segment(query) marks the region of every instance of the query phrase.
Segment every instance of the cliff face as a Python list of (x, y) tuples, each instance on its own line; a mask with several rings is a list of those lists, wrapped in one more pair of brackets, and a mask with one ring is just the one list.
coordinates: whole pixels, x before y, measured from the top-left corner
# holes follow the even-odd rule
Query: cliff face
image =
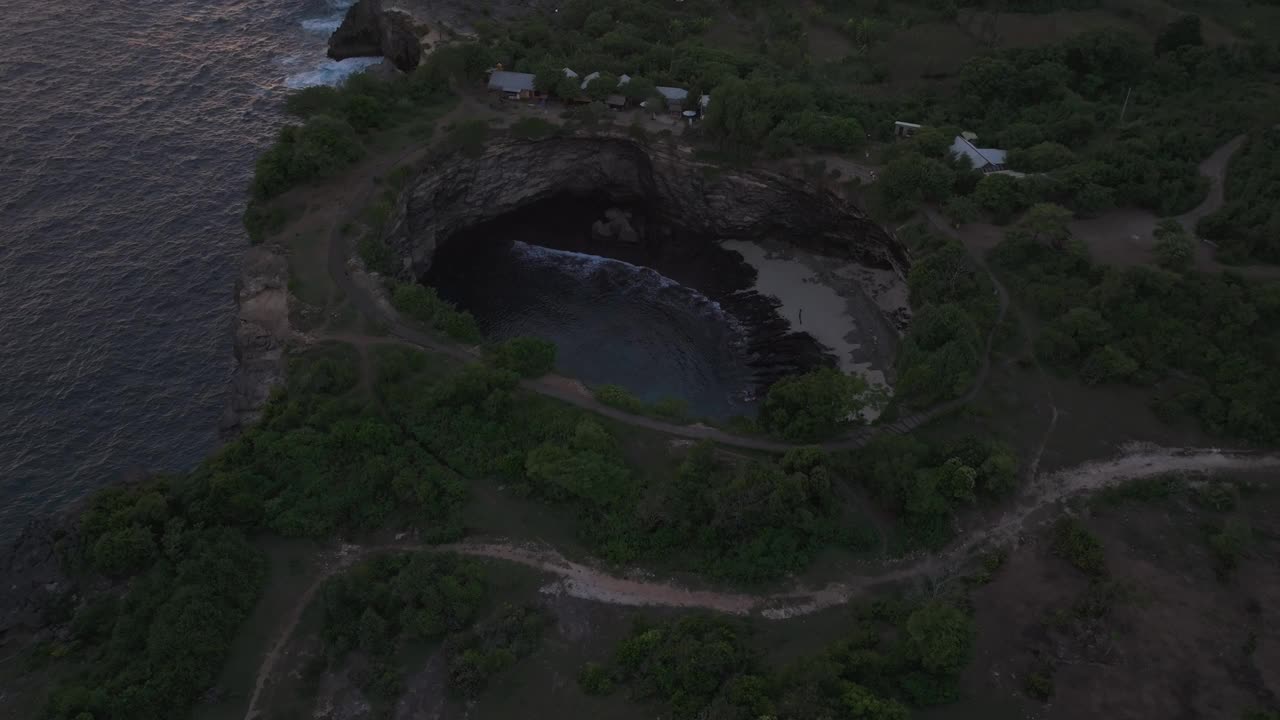
[(286, 258), (263, 247), (253, 247), (246, 252), (242, 260), (241, 274), (236, 283), (237, 314), (234, 323), (234, 351), (237, 362), (237, 372), (232, 382), (231, 395), (220, 425), (223, 436), (234, 435), (258, 420), (273, 390), (284, 383), (286, 361), (285, 350), (292, 333), (289, 321), (288, 296), (288, 267)]
[(436, 249), (467, 229), (520, 208), (558, 195), (603, 197), (616, 203), (643, 205), (664, 223), (702, 235), (725, 239), (776, 238), (819, 253), (850, 258), (867, 267), (892, 270), (903, 278), (910, 262), (905, 250), (885, 230), (840, 198), (787, 176), (761, 171), (718, 171), (703, 165), (679, 150), (643, 146), (629, 139), (610, 137), (571, 137), (534, 141), (493, 141), (479, 158), (453, 156), (437, 159), (409, 184), (386, 226), (385, 240), (403, 262), (402, 277), (418, 278), (430, 268)]
[(360, 0), (350, 7), (342, 23), (329, 39), (327, 56), (336, 60), (358, 57), (384, 57), (392, 61), (400, 71), (409, 72), (418, 67), (422, 54), (422, 49), (411, 18), (402, 12), (383, 10), (381, 0)]

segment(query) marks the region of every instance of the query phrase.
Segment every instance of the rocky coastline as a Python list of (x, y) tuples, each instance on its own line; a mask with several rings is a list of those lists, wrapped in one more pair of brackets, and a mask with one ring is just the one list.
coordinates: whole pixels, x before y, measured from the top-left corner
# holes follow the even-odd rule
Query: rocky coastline
[(233, 351), (237, 361), (227, 406), (221, 419), (219, 429), (224, 438), (233, 437), (257, 421), (275, 389), (285, 383), (286, 351), (293, 336), (289, 315), (288, 262), (283, 252), (264, 246), (253, 246), (243, 255), (235, 289), (237, 310), (233, 322)]
[(410, 72), (417, 67), (422, 57), (422, 46), (412, 16), (401, 11), (384, 9), (381, 0), (358, 0), (347, 12), (340, 26), (331, 36), (328, 43), (328, 57), (337, 60), (359, 57), (385, 57), (401, 71)]

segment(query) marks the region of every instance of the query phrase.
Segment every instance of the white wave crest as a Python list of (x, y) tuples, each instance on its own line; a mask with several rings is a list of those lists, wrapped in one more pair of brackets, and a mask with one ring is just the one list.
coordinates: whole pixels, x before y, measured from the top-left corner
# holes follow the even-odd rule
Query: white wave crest
[(289, 75), (285, 80), (286, 88), (295, 89), (324, 85), (337, 85), (351, 75), (377, 63), (381, 62), (381, 58), (352, 58), (343, 61), (324, 60), (310, 70)]
[(512, 249), (523, 261), (551, 266), (576, 278), (585, 280), (608, 270), (618, 271), (634, 277), (636, 291), (652, 290), (658, 292), (664, 291), (681, 296), (683, 301), (690, 305), (710, 308), (713, 313), (728, 322), (734, 330), (739, 330), (737, 319), (724, 311), (720, 304), (693, 288), (684, 285), (650, 268), (636, 265), (621, 260), (572, 251), (556, 249), (515, 241)]
[(336, 31), (341, 24), (343, 18), (342, 14), (330, 17), (322, 18), (313, 18), (304, 20), (300, 23), (304, 30), (315, 33), (329, 35)]

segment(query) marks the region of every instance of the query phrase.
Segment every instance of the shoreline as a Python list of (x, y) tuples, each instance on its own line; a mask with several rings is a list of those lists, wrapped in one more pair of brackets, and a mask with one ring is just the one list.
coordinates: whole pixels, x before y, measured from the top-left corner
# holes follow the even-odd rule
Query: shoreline
[[(752, 289), (761, 294), (775, 298), (781, 303), (777, 312), (794, 332), (807, 334), (836, 357), (840, 371), (861, 377), (872, 387), (881, 386), (892, 390), (893, 379), (892, 362), (899, 332), (890, 326), (884, 315), (900, 317), (899, 308), (907, 309), (905, 287), (900, 279), (878, 278), (876, 272), (857, 263), (805, 251), (796, 246), (777, 240), (742, 241), (729, 239), (720, 245), (736, 253), (758, 273)], [(869, 294), (864, 290), (869, 284), (876, 292)]]

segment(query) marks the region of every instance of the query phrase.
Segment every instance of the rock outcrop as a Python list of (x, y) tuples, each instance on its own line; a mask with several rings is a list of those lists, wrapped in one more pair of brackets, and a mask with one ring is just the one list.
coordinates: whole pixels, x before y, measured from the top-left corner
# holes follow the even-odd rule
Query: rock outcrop
[(410, 72), (418, 66), (422, 56), (422, 47), (412, 17), (402, 12), (383, 9), (381, 0), (358, 0), (347, 12), (342, 23), (329, 39), (327, 56), (336, 60), (358, 57), (386, 57), (401, 71)]
[(832, 194), (787, 176), (764, 171), (722, 171), (704, 166), (679, 150), (645, 146), (628, 138), (610, 136), (562, 137), (536, 141), (501, 140), (492, 142), (479, 157), (448, 156), (433, 159), (428, 168), (408, 184), (386, 225), (385, 240), (402, 261), (401, 277), (418, 278), (428, 272), (437, 248), (479, 224), (553, 197), (574, 196), (603, 199), (621, 206), (646, 206), (658, 222), (704, 236), (726, 239), (776, 238), (822, 254), (851, 258), (864, 266), (892, 270), (903, 278), (910, 263), (907, 253), (894, 237), (860, 211)]
[(74, 527), (65, 517), (55, 518), (40, 518), (29, 523), (9, 548), (0, 553), (0, 632), (0, 647), (9, 641), (10, 635), (39, 630), (48, 624), (49, 609), (61, 603), (73, 590), (73, 584), (64, 572), (57, 554), (58, 541), (66, 536), (66, 526)]
[(236, 284), (237, 313), (234, 322), (234, 351), (237, 362), (237, 372), (232, 382), (231, 395), (219, 428), (225, 436), (234, 435), (258, 420), (274, 389), (284, 383), (286, 362), (285, 351), (292, 334), (289, 317), (288, 288), (288, 267), (286, 258), (260, 246), (249, 249), (243, 257), (241, 273)]

